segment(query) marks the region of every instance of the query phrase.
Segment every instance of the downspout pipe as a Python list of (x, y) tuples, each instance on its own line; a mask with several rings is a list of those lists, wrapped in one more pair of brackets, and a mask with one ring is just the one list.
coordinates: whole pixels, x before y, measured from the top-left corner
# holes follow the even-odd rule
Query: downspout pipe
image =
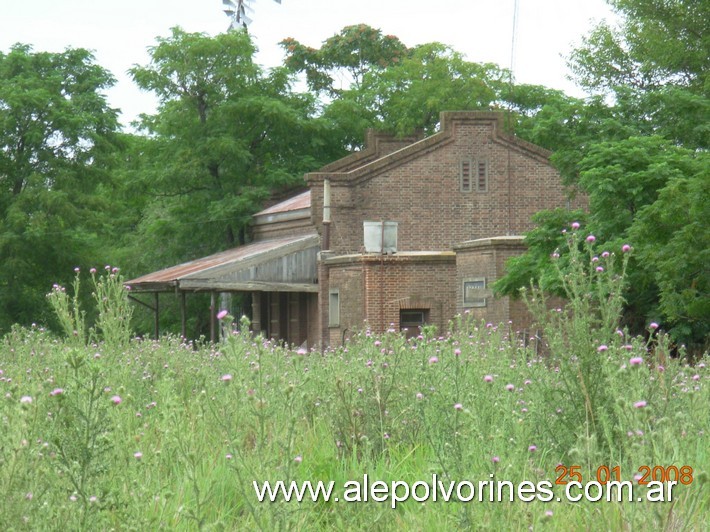
[(331, 184), (329, 179), (324, 179), (323, 186), (323, 221), (322, 219), (323, 227), (322, 250), (326, 251), (330, 250), (330, 235), (331, 213)]

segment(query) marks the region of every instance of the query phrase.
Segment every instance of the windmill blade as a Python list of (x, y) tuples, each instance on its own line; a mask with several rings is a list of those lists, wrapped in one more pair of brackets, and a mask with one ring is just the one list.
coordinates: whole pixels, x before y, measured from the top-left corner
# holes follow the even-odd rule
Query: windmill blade
[[(257, 0), (222, 0), (223, 6), (227, 7), (222, 11), (232, 19), (230, 23), (230, 30), (237, 29), (241, 26), (245, 27), (253, 22), (252, 18), (247, 14), (247, 10), (251, 14), (254, 10), (249, 3)], [(281, 0), (273, 0), (279, 4), (281, 4)]]

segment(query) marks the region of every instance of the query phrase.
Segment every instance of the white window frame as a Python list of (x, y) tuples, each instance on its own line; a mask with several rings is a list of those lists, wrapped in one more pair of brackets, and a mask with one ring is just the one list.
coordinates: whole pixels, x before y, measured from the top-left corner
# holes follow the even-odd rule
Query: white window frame
[[(468, 308), (482, 308), (487, 306), (486, 287), (487, 285), (485, 277), (472, 278), (464, 279), (462, 285), (462, 291), (463, 307)], [(469, 290), (481, 291), (481, 295), (477, 297), (467, 297), (467, 285), (472, 285), (475, 284), (481, 284), (480, 288), (471, 286)]]
[(329, 327), (340, 327), (340, 304), (339, 289), (330, 289), (328, 297), (328, 323)]

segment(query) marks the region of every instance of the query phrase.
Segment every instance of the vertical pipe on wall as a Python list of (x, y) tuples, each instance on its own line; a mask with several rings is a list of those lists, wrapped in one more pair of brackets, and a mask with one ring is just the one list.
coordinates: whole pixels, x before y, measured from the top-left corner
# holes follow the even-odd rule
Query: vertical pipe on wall
[(324, 179), (323, 198), (323, 229), (322, 250), (330, 250), (330, 235), (331, 213), (331, 185), (329, 179)]

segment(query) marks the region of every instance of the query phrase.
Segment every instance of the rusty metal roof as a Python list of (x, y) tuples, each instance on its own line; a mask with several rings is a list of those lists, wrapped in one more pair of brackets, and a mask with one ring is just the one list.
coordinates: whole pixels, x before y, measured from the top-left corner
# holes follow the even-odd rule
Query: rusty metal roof
[(311, 194), (309, 190), (302, 193), (263, 210), (255, 214), (255, 216), (273, 214), (311, 208)]
[(279, 252), (279, 248), (283, 249), (284, 256), (297, 246), (304, 244), (311, 245), (318, 242), (318, 236), (314, 234), (299, 235), (255, 242), (208, 256), (141, 276), (124, 283), (134, 291), (169, 291), (180, 287), (180, 281), (197, 276), (204, 277), (209, 275), (209, 270), (226, 266), (233, 264), (238, 267), (238, 263), (247, 261), (252, 262), (262, 256), (272, 257)]

